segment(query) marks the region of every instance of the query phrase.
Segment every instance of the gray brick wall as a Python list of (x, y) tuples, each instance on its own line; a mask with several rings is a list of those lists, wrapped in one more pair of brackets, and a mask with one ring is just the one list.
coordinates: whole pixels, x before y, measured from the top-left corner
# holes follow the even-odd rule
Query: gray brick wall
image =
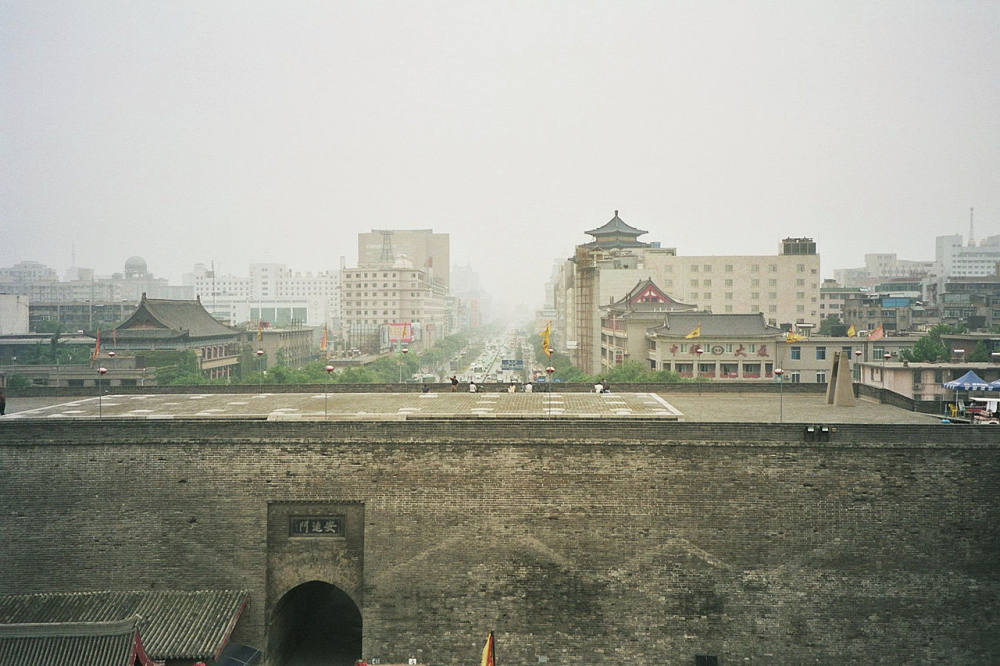
[(234, 638), (264, 647), (268, 596), (268, 503), (296, 501), (363, 505), (363, 603), (365, 655), (404, 663), (411, 654), (427, 664), (474, 664), (487, 631), (495, 630), (504, 663), (595, 664), (691, 664), (694, 654), (718, 654), (722, 663), (848, 663), (991, 663), (999, 651), (1000, 469), (996, 436), (989, 429), (930, 426), (839, 426), (830, 443), (803, 444), (801, 425), (615, 423), (566, 420), (554, 423), (472, 421), (332, 424), (237, 422), (0, 423), (0, 593), (145, 588), (247, 588), (253, 599)]

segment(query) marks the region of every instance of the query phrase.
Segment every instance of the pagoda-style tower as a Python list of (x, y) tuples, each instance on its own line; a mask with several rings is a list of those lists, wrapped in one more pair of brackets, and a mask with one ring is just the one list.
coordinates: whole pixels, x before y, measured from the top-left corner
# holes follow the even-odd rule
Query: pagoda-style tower
[(635, 228), (624, 222), (618, 215), (618, 210), (615, 210), (613, 218), (602, 227), (584, 232), (587, 234), (593, 236), (595, 240), (579, 247), (594, 249), (607, 249), (641, 247), (648, 247), (649, 244), (637, 240), (639, 236), (649, 232)]

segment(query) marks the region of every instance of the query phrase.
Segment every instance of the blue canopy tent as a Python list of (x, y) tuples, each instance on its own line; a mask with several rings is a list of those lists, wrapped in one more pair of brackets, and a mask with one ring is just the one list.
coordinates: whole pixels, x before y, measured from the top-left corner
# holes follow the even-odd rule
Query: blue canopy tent
[(1000, 380), (992, 383), (987, 382), (978, 376), (975, 372), (970, 370), (962, 376), (958, 378), (943, 384), (944, 388), (953, 390), (980, 391), (995, 391), (1000, 390)]
[(964, 390), (968, 392), (975, 391), (1000, 391), (1000, 380), (992, 383), (987, 382), (978, 376), (975, 372), (970, 370), (962, 376), (958, 378), (943, 384), (943, 387), (955, 391), (955, 409), (953, 413), (964, 410), (959, 410), (959, 391)]

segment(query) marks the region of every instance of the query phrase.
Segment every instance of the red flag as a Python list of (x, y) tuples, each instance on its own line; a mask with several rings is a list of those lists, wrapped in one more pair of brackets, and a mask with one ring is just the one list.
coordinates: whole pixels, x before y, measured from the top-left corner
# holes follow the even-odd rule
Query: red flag
[(883, 326), (880, 324), (877, 328), (872, 331), (868, 336), (869, 340), (876, 340), (884, 338), (884, 333)]
[(118, 329), (113, 329), (112, 332), (113, 346), (117, 346), (116, 335), (116, 330)]
[(320, 347), (320, 351), (325, 351), (327, 347), (328, 339), (328, 333), (327, 328), (328, 327), (324, 326), (322, 339)]
[(92, 356), (92, 360), (96, 359), (100, 353), (100, 329), (97, 329), (96, 340), (94, 351)]
[(495, 666), (495, 654), (494, 635), (492, 631), (488, 635), (487, 641), (482, 652), (481, 666)]

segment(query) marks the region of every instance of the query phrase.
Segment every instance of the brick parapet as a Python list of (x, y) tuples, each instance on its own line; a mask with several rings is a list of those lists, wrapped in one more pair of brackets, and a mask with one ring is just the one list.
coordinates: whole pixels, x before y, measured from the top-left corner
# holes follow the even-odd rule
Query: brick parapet
[(475, 663), (486, 632), (494, 629), (506, 664), (692, 663), (694, 654), (718, 654), (721, 663), (992, 663), (1000, 649), (994, 618), (1000, 615), (1000, 450), (993, 429), (955, 426), (839, 426), (830, 443), (803, 443), (804, 424), (717, 424), (562, 421), (549, 423), (469, 419), (419, 422), (283, 423), (256, 421), (0, 421), (0, 594), (105, 589), (250, 589), (252, 600), (233, 639), (263, 648), (270, 611), (269, 580), (316, 580), (315, 572), (331, 560), (329, 549), (305, 552), (276, 572), (268, 550), (281, 531), (269, 526), (269, 507), (298, 503), (364, 507), (363, 627), (365, 656), (403, 663), (412, 654), (435, 666)]

